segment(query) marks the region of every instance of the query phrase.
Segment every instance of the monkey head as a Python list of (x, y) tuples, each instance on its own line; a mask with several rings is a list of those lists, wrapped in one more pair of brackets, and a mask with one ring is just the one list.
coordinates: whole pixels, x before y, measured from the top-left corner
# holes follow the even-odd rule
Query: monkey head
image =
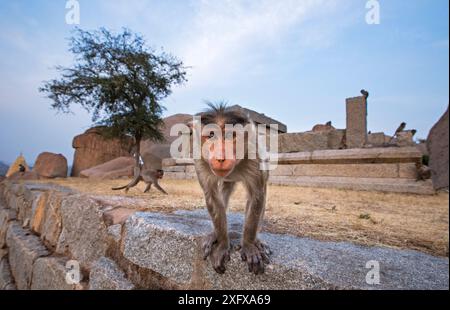
[(246, 144), (248, 135), (244, 127), (250, 123), (247, 117), (246, 117), (239, 112), (226, 107), (225, 105), (217, 105), (219, 106), (210, 105), (211, 109), (201, 114), (201, 140), (202, 160), (206, 161), (211, 171), (215, 176), (223, 178), (228, 176), (232, 173), (234, 169), (245, 156), (247, 152)]

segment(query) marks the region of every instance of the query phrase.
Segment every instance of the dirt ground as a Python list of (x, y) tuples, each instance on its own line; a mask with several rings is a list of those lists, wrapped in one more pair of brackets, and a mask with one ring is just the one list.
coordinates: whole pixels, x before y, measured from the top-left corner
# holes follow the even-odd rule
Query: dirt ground
[[(279, 233), (285, 233), (322, 240), (339, 241), (349, 241), (364, 245), (379, 245), (417, 250), (439, 256), (448, 256), (449, 250), (449, 193), (441, 193), (431, 196), (332, 189), (312, 188), (269, 185), (264, 230)], [(143, 194), (144, 184), (135, 187), (126, 194), (122, 191), (112, 191), (111, 187), (127, 184), (128, 180), (91, 181), (87, 179), (75, 178), (47, 181), (74, 188), (82, 192), (103, 195), (117, 195), (148, 200), (148, 210), (169, 212), (178, 209), (192, 209), (205, 208), (202, 192), (196, 180), (162, 180), (161, 185), (170, 195), (166, 196), (153, 189), (149, 193)], [(230, 204), (231, 211), (243, 211), (245, 206), (245, 191), (239, 186), (233, 195)]]

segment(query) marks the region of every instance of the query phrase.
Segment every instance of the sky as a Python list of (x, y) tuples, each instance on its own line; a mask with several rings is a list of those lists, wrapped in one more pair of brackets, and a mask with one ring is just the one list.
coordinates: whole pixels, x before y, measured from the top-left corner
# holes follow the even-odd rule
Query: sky
[(58, 77), (55, 65), (69, 66), (73, 65), (73, 57), (68, 50), (68, 39), (76, 26), (86, 30), (95, 30), (102, 26), (117, 32), (126, 27), (143, 35), (150, 47), (168, 52), (178, 57), (188, 67), (188, 82), (173, 89), (172, 95), (164, 100), (165, 116), (177, 113), (195, 113), (205, 108), (204, 100), (225, 100), (266, 114), (286, 124), (290, 133), (309, 130), (316, 124), (331, 120), (336, 128), (345, 128), (345, 98), (359, 95), (362, 88), (369, 90), (368, 130), (392, 134), (402, 121), (407, 122), (409, 128), (418, 130), (417, 137), (425, 139), (430, 129), (447, 108), (449, 101), (449, 2), (445, 0), (379, 0), (380, 18), (378, 24), (367, 24), (366, 17), (371, 8), (366, 8), (367, 0), (169, 0), (165, 1), (125, 0), (78, 0), (80, 8), (80, 25), (66, 24), (66, 0), (14, 1), (0, 1), (0, 161), (11, 163), (22, 152), (29, 163), (33, 163), (39, 153), (46, 151), (64, 154), (70, 163), (73, 159), (72, 138), (92, 126), (91, 115), (75, 106), (70, 114), (57, 113), (50, 108), (51, 101), (38, 91), (43, 81)]

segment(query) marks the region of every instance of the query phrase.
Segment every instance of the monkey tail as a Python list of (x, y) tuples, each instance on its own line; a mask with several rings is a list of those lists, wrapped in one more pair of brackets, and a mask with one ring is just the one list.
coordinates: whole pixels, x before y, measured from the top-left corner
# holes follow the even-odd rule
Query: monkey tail
[(135, 175), (134, 179), (128, 184), (124, 186), (116, 187), (112, 188), (112, 190), (119, 190), (124, 189), (128, 188), (127, 189), (132, 187), (138, 184), (140, 179), (140, 175)]

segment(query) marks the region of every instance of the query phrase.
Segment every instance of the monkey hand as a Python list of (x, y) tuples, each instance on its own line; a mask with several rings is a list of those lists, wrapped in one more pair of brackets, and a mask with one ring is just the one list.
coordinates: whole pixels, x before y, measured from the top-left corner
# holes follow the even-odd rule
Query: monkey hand
[(248, 243), (241, 246), (240, 252), (242, 260), (247, 262), (249, 272), (251, 272), (257, 275), (264, 273), (265, 268), (265, 264), (270, 263), (269, 256), (271, 253), (270, 249), (263, 243), (257, 240), (253, 243)]
[(210, 261), (215, 271), (220, 274), (222, 274), (226, 271), (225, 265), (229, 260), (230, 262), (230, 247), (228, 243), (214, 243), (212, 247), (209, 255)]

